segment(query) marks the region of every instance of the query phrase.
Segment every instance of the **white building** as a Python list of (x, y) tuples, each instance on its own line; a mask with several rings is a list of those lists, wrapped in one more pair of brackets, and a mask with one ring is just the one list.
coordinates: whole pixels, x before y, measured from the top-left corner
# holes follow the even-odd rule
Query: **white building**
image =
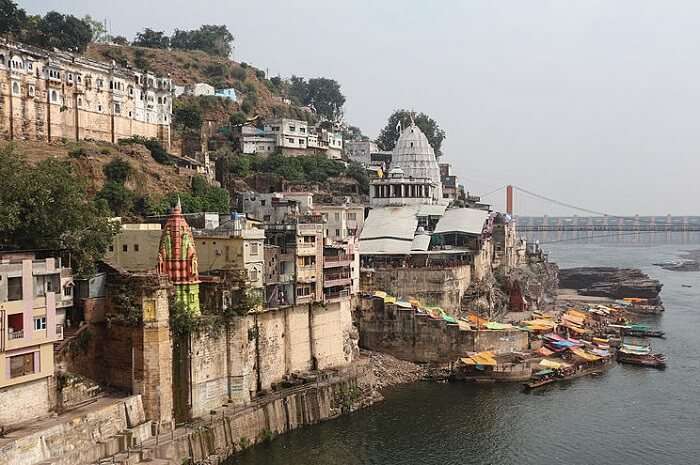
[(266, 136), (274, 139), (277, 147), (286, 155), (300, 155), (304, 153), (308, 146), (308, 136), (309, 130), (308, 125), (305, 121), (283, 118), (269, 121), (265, 125), (263, 130)]
[(361, 163), (366, 166), (369, 166), (371, 162), (371, 154), (379, 152), (379, 148), (375, 142), (370, 140), (350, 140), (345, 142), (345, 152), (349, 159), (356, 162)]

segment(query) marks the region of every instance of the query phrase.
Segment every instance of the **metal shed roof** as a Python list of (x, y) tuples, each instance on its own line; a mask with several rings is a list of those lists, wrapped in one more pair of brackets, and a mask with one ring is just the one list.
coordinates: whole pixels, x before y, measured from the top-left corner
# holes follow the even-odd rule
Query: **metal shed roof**
[(485, 223), (489, 216), (489, 212), (484, 210), (467, 208), (455, 208), (448, 209), (439, 221), (435, 229), (434, 234), (441, 234), (455, 232), (459, 232), (467, 234), (481, 234)]
[(360, 237), (360, 241), (378, 238), (394, 238), (408, 240), (410, 244), (414, 237), (418, 222), (416, 215), (416, 208), (413, 206), (403, 206), (401, 207), (387, 207), (374, 209), (370, 210), (369, 214), (364, 224)]

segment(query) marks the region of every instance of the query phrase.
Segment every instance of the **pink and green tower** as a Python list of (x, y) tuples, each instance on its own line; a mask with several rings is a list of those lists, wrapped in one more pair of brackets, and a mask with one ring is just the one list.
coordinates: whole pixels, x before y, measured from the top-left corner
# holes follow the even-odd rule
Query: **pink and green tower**
[(175, 288), (177, 302), (194, 315), (200, 315), (199, 294), (199, 282), (197, 256), (192, 232), (183, 215), (179, 197), (177, 204), (172, 210), (165, 224), (161, 238), (159, 249), (158, 270), (160, 274), (168, 276)]

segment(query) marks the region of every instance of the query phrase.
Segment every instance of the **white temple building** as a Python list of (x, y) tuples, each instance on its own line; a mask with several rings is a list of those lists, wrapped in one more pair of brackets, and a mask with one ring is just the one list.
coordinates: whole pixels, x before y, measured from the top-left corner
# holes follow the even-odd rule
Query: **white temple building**
[(393, 150), (392, 155), (391, 169), (382, 177), (371, 181), (370, 190), (370, 207), (430, 204), (447, 204), (442, 195), (442, 188), (439, 165), (436, 158), (435, 153), (427, 138), (420, 128), (412, 121), (410, 125), (402, 131)]

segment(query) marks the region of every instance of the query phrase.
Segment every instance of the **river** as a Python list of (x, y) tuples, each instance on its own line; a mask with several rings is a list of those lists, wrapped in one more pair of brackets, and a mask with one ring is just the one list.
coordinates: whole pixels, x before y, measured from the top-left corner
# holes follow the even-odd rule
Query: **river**
[(550, 251), (550, 258), (562, 267), (581, 266), (615, 266), (639, 268), (664, 283), (662, 296), (667, 312), (649, 320), (667, 333), (667, 340), (652, 339), (655, 350), (668, 354), (668, 368), (664, 371), (615, 364), (604, 376), (583, 378), (526, 394), (518, 385), (497, 385), (477, 386), (459, 383), (447, 384), (423, 383), (395, 388), (385, 394), (386, 400), (378, 405), (351, 415), (284, 435), (268, 443), (254, 447), (229, 461), (230, 465), (287, 465), (510, 464), (542, 464), (546, 463), (639, 465), (700, 464), (700, 273), (666, 271), (651, 264), (675, 259), (685, 250), (700, 249), (700, 235), (661, 235), (651, 238), (590, 239), (582, 242), (558, 242), (543, 246)]

